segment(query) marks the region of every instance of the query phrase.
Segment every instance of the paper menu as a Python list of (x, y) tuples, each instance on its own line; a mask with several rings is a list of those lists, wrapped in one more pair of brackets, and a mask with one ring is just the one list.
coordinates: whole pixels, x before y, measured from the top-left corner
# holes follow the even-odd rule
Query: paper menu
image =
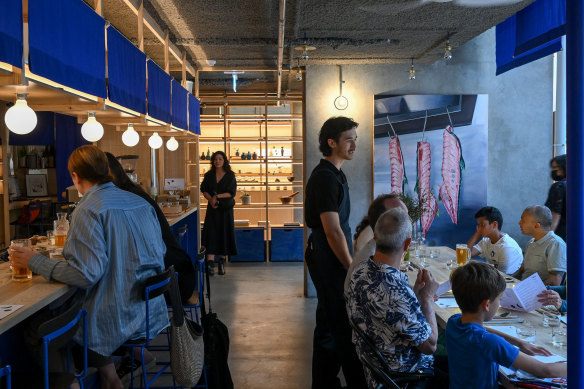
[(512, 288), (507, 288), (504, 292), (500, 302), (501, 307), (514, 310), (528, 312), (532, 311), (543, 306), (543, 304), (538, 301), (537, 295), (546, 290), (545, 286), (537, 273), (535, 273)]
[(0, 305), (0, 319), (2, 319), (6, 317), (24, 306), (25, 305)]
[(451, 284), (449, 280), (439, 285), (439, 286), (436, 292), (436, 295), (440, 296), (446, 293), (451, 290)]

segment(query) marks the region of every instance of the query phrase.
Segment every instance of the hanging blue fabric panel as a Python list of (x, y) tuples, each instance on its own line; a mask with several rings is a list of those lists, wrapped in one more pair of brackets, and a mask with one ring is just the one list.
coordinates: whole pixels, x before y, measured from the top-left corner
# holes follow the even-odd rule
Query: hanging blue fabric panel
[(72, 152), (77, 148), (83, 145), (92, 144), (85, 140), (81, 135), (81, 124), (77, 124), (77, 118), (56, 113), (56, 129), (55, 133), (56, 139), (56, 146), (55, 156), (57, 183), (59, 197), (59, 201), (67, 200), (61, 196), (62, 192), (66, 191), (66, 188), (74, 184), (68, 170), (68, 160)]
[(138, 112), (142, 114), (146, 114), (146, 55), (137, 48), (111, 25), (107, 30), (108, 54), (108, 71), (109, 79), (108, 83), (109, 97), (111, 101)]
[(188, 91), (183, 87), (176, 80), (172, 80), (172, 125), (181, 129), (186, 130), (188, 129), (187, 106), (187, 97)]
[(31, 133), (24, 135), (20, 135), (9, 132), (9, 145), (19, 146), (34, 145), (42, 145), (49, 146), (55, 144), (55, 113), (51, 112), (36, 112), (37, 116), (37, 124), (35, 128)]
[(32, 72), (61, 84), (92, 95), (104, 98), (107, 96), (105, 77), (105, 20), (98, 15), (87, 5), (81, 0), (29, 0), (28, 6), (29, 26), (30, 66)]
[(23, 42), (23, 27), (22, 4), (22, 0), (6, 0), (1, 2), (0, 21), (0, 62), (5, 62), (19, 68), (22, 68)]
[(194, 95), (190, 94), (188, 95), (189, 103), (188, 109), (189, 111), (189, 131), (199, 135), (201, 134), (200, 121), (200, 102)]
[(496, 76), (505, 72), (536, 60), (561, 50), (561, 37), (518, 56), (514, 56), (516, 37), (516, 15), (514, 15), (496, 26), (496, 65), (497, 63)]
[(148, 107), (148, 114), (152, 117), (160, 120), (166, 123), (171, 123), (171, 76), (169, 75), (151, 60), (150, 59), (147, 63), (148, 81), (148, 89), (147, 93)]
[(516, 14), (516, 47), (514, 53), (515, 56), (525, 53), (558, 38), (565, 35), (566, 11), (566, 0), (537, 0)]

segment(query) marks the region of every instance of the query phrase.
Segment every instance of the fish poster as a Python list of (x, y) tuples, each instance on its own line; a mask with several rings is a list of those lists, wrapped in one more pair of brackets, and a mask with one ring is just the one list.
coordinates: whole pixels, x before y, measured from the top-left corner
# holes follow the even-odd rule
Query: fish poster
[(453, 247), (458, 243), (465, 243), (476, 229), (475, 213), (482, 207), (487, 205), (488, 139), (488, 95), (395, 95), (383, 94), (375, 96), (374, 159), (374, 197), (384, 193), (399, 192), (401, 187), (404, 193), (417, 200), (420, 195), (428, 199), (429, 206), (418, 225), (418, 230), (426, 233), (427, 244)]

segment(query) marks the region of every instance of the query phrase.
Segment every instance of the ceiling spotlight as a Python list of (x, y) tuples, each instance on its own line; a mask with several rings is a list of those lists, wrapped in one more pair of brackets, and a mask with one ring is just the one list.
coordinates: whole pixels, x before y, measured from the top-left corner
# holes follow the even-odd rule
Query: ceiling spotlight
[(444, 59), (446, 60), (450, 60), (452, 57), (452, 53), (451, 51), (452, 49), (450, 44), (449, 33), (448, 31), (448, 36), (445, 45)]
[(17, 94), (17, 99), (14, 105), (7, 110), (4, 120), (9, 130), (16, 134), (21, 134), (19, 135), (27, 134), (33, 131), (37, 124), (37, 117), (35, 112), (27, 105), (26, 98), (26, 94)]
[(303, 77), (302, 74), (302, 70), (300, 66), (300, 58), (297, 58), (297, 66), (295, 74), (295, 77), (296, 81), (302, 81)]
[(415, 80), (416, 76), (415, 74), (416, 72), (414, 66), (414, 60), (412, 57), (411, 62), (411, 66), (409, 72), (409, 79), (411, 80)]
[(154, 149), (158, 149), (162, 146), (163, 142), (162, 138), (159, 136), (157, 132), (153, 132), (155, 133), (148, 139), (148, 143), (151, 148)]
[(178, 141), (176, 140), (174, 136), (167, 141), (166, 146), (168, 150), (173, 151), (177, 150), (179, 146)]
[(122, 140), (123, 144), (129, 147), (132, 147), (138, 144), (139, 140), (139, 134), (136, 132), (132, 123), (131, 122), (128, 126), (127, 130), (122, 134)]
[(102, 138), (104, 133), (104, 129), (102, 125), (96, 120), (95, 116), (95, 112), (88, 112), (88, 119), (82, 126), (81, 130), (81, 134), (83, 138), (90, 142), (94, 142), (98, 141)]
[(344, 82), (342, 75), (342, 68), (339, 64), (340, 81), (339, 86), (340, 91), (339, 95), (334, 101), (334, 105), (337, 110), (345, 110), (348, 106), (348, 99), (344, 96), (343, 95), (342, 90), (342, 86)]

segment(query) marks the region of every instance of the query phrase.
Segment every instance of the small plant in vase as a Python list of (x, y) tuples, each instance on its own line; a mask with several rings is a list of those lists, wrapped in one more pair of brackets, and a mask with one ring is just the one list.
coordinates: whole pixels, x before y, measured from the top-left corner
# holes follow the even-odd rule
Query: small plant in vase
[(424, 211), (426, 202), (424, 198), (420, 199), (417, 196), (415, 197), (410, 196), (412, 195), (405, 193), (400, 194), (400, 198), (406, 206), (408, 210), (408, 214), (412, 222), (412, 239), (411, 248), (406, 254), (405, 260), (409, 260), (410, 258), (409, 252), (413, 249), (415, 251), (419, 240), (423, 238), (422, 233), (419, 229), (419, 222)]
[(247, 191), (242, 191), (240, 198), (242, 202), (242, 204), (246, 204), (247, 205), (251, 204), (251, 194)]

